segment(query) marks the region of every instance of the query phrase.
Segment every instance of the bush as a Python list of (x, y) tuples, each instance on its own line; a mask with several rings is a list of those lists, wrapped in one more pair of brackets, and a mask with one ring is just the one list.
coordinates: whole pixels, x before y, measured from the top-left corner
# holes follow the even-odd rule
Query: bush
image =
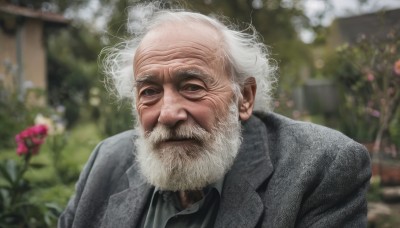
[[(15, 143), (14, 136), (26, 126), (32, 124), (34, 118), (38, 112), (47, 112), (47, 109), (42, 107), (31, 107), (27, 106), (25, 102), (18, 98), (16, 94), (8, 91), (0, 84), (0, 137), (1, 141), (0, 145), (0, 149), (7, 149), (15, 147)], [(42, 91), (32, 91), (35, 92), (42, 93)]]
[(391, 136), (392, 133), (390, 129), (398, 114), (400, 105), (400, 52), (400, 34), (396, 31), (391, 31), (387, 34), (386, 39), (376, 39), (373, 37), (363, 37), (357, 42), (351, 45), (345, 45), (337, 49), (337, 53), (335, 55), (327, 65), (325, 74), (332, 75), (341, 87), (343, 94), (343, 104), (340, 108), (342, 124), (342, 131), (352, 137), (359, 141), (375, 141), (374, 152), (380, 152), (386, 150), (394, 143), (392, 140), (398, 140)]

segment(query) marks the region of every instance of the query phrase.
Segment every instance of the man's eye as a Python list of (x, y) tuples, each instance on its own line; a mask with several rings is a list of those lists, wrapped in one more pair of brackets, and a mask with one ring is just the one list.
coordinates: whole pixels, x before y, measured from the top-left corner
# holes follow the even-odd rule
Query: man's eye
[(193, 91), (198, 91), (203, 89), (204, 88), (198, 85), (190, 84), (192, 85), (187, 85), (183, 87), (183, 90), (188, 91), (195, 92)]
[(144, 89), (141, 93), (141, 95), (146, 96), (150, 96), (154, 95), (158, 93), (158, 91), (154, 89)]

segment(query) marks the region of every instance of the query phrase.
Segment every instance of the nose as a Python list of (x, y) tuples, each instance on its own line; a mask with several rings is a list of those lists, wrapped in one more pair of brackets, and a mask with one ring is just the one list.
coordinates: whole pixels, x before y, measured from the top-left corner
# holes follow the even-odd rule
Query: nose
[(163, 102), (158, 120), (159, 123), (164, 125), (168, 127), (173, 127), (179, 123), (180, 122), (187, 120), (188, 115), (186, 111), (183, 106), (181, 98), (177, 92), (165, 90), (164, 89)]

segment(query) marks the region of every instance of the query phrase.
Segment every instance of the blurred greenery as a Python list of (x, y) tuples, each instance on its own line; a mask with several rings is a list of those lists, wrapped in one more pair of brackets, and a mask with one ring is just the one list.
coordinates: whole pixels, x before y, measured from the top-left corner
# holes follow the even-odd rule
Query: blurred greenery
[(384, 40), (365, 36), (354, 44), (340, 46), (329, 60), (323, 70), (325, 75), (331, 75), (338, 83), (342, 96), (342, 104), (339, 109), (340, 122), (337, 127), (346, 134), (362, 142), (375, 142), (375, 152), (386, 150), (393, 145), (400, 146), (398, 125), (399, 126), (398, 118), (400, 114), (400, 76), (393, 71), (396, 61), (400, 60), (400, 54), (398, 51), (400, 47), (399, 31), (393, 30), (389, 31)]
[(368, 194), (367, 196), (368, 202), (378, 202), (382, 200), (382, 195), (381, 197), (382, 191), (381, 187), (380, 178), (378, 177), (372, 177), (370, 181), (370, 186), (368, 190)]
[[(64, 134), (68, 134), (68, 141), (60, 156), (60, 167), (55, 167), (52, 158), (54, 151), (51, 150), (52, 146), (49, 139), (43, 144), (39, 154), (31, 158), (30, 167), (24, 176), (24, 180), (29, 184), (29, 188), (23, 191), (23, 196), (27, 198), (33, 210), (28, 211), (37, 211), (36, 214), (26, 214), (26, 218), (22, 220), (29, 224), (29, 227), (54, 227), (59, 214), (73, 194), (76, 180), (77, 180), (82, 169), (95, 145), (101, 140), (101, 135), (97, 125), (92, 122), (81, 122), (69, 132)], [(0, 149), (0, 161), (4, 161), (18, 162), (17, 165), (23, 161), (23, 157), (18, 157), (14, 149)], [(40, 211), (42, 211), (47, 218), (47, 222), (41, 219)], [(4, 181), (0, 177), (0, 186), (3, 186)], [(51, 211), (55, 207), (55, 211), (48, 215), (46, 213)], [(36, 218), (36, 221), (31, 221), (30, 218)], [(0, 164), (0, 168), (5, 166)], [(23, 210), (26, 211), (25, 207)]]

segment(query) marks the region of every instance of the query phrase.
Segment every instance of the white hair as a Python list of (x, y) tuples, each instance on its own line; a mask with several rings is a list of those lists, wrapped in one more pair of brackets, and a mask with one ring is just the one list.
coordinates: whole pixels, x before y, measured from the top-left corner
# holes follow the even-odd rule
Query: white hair
[[(174, 23), (181, 22), (186, 24), (192, 22), (206, 24), (219, 31), (223, 42), (222, 51), (231, 69), (233, 85), (233, 90), (236, 96), (240, 97), (240, 91), (246, 79), (250, 77), (254, 77), (257, 84), (257, 88), (255, 104), (255, 110), (268, 111), (272, 110), (272, 93), (273, 87), (277, 80), (275, 73), (277, 69), (276, 62), (269, 57), (269, 53), (265, 44), (261, 42), (259, 35), (250, 24), (247, 30), (251, 33), (236, 30), (234, 25), (230, 25), (224, 20), (220, 20), (198, 13), (191, 12), (180, 9), (163, 9), (160, 3), (154, 3), (143, 4), (130, 8), (127, 26), (127, 30), (131, 36), (131, 38), (120, 43), (113, 47), (103, 49), (102, 54), (106, 54), (103, 63), (103, 71), (106, 76), (106, 87), (120, 99), (127, 98), (131, 100), (134, 106), (135, 101), (133, 60), (137, 49), (144, 36), (150, 31), (158, 26), (171, 22)], [(220, 21), (225, 21), (227, 25)]]

